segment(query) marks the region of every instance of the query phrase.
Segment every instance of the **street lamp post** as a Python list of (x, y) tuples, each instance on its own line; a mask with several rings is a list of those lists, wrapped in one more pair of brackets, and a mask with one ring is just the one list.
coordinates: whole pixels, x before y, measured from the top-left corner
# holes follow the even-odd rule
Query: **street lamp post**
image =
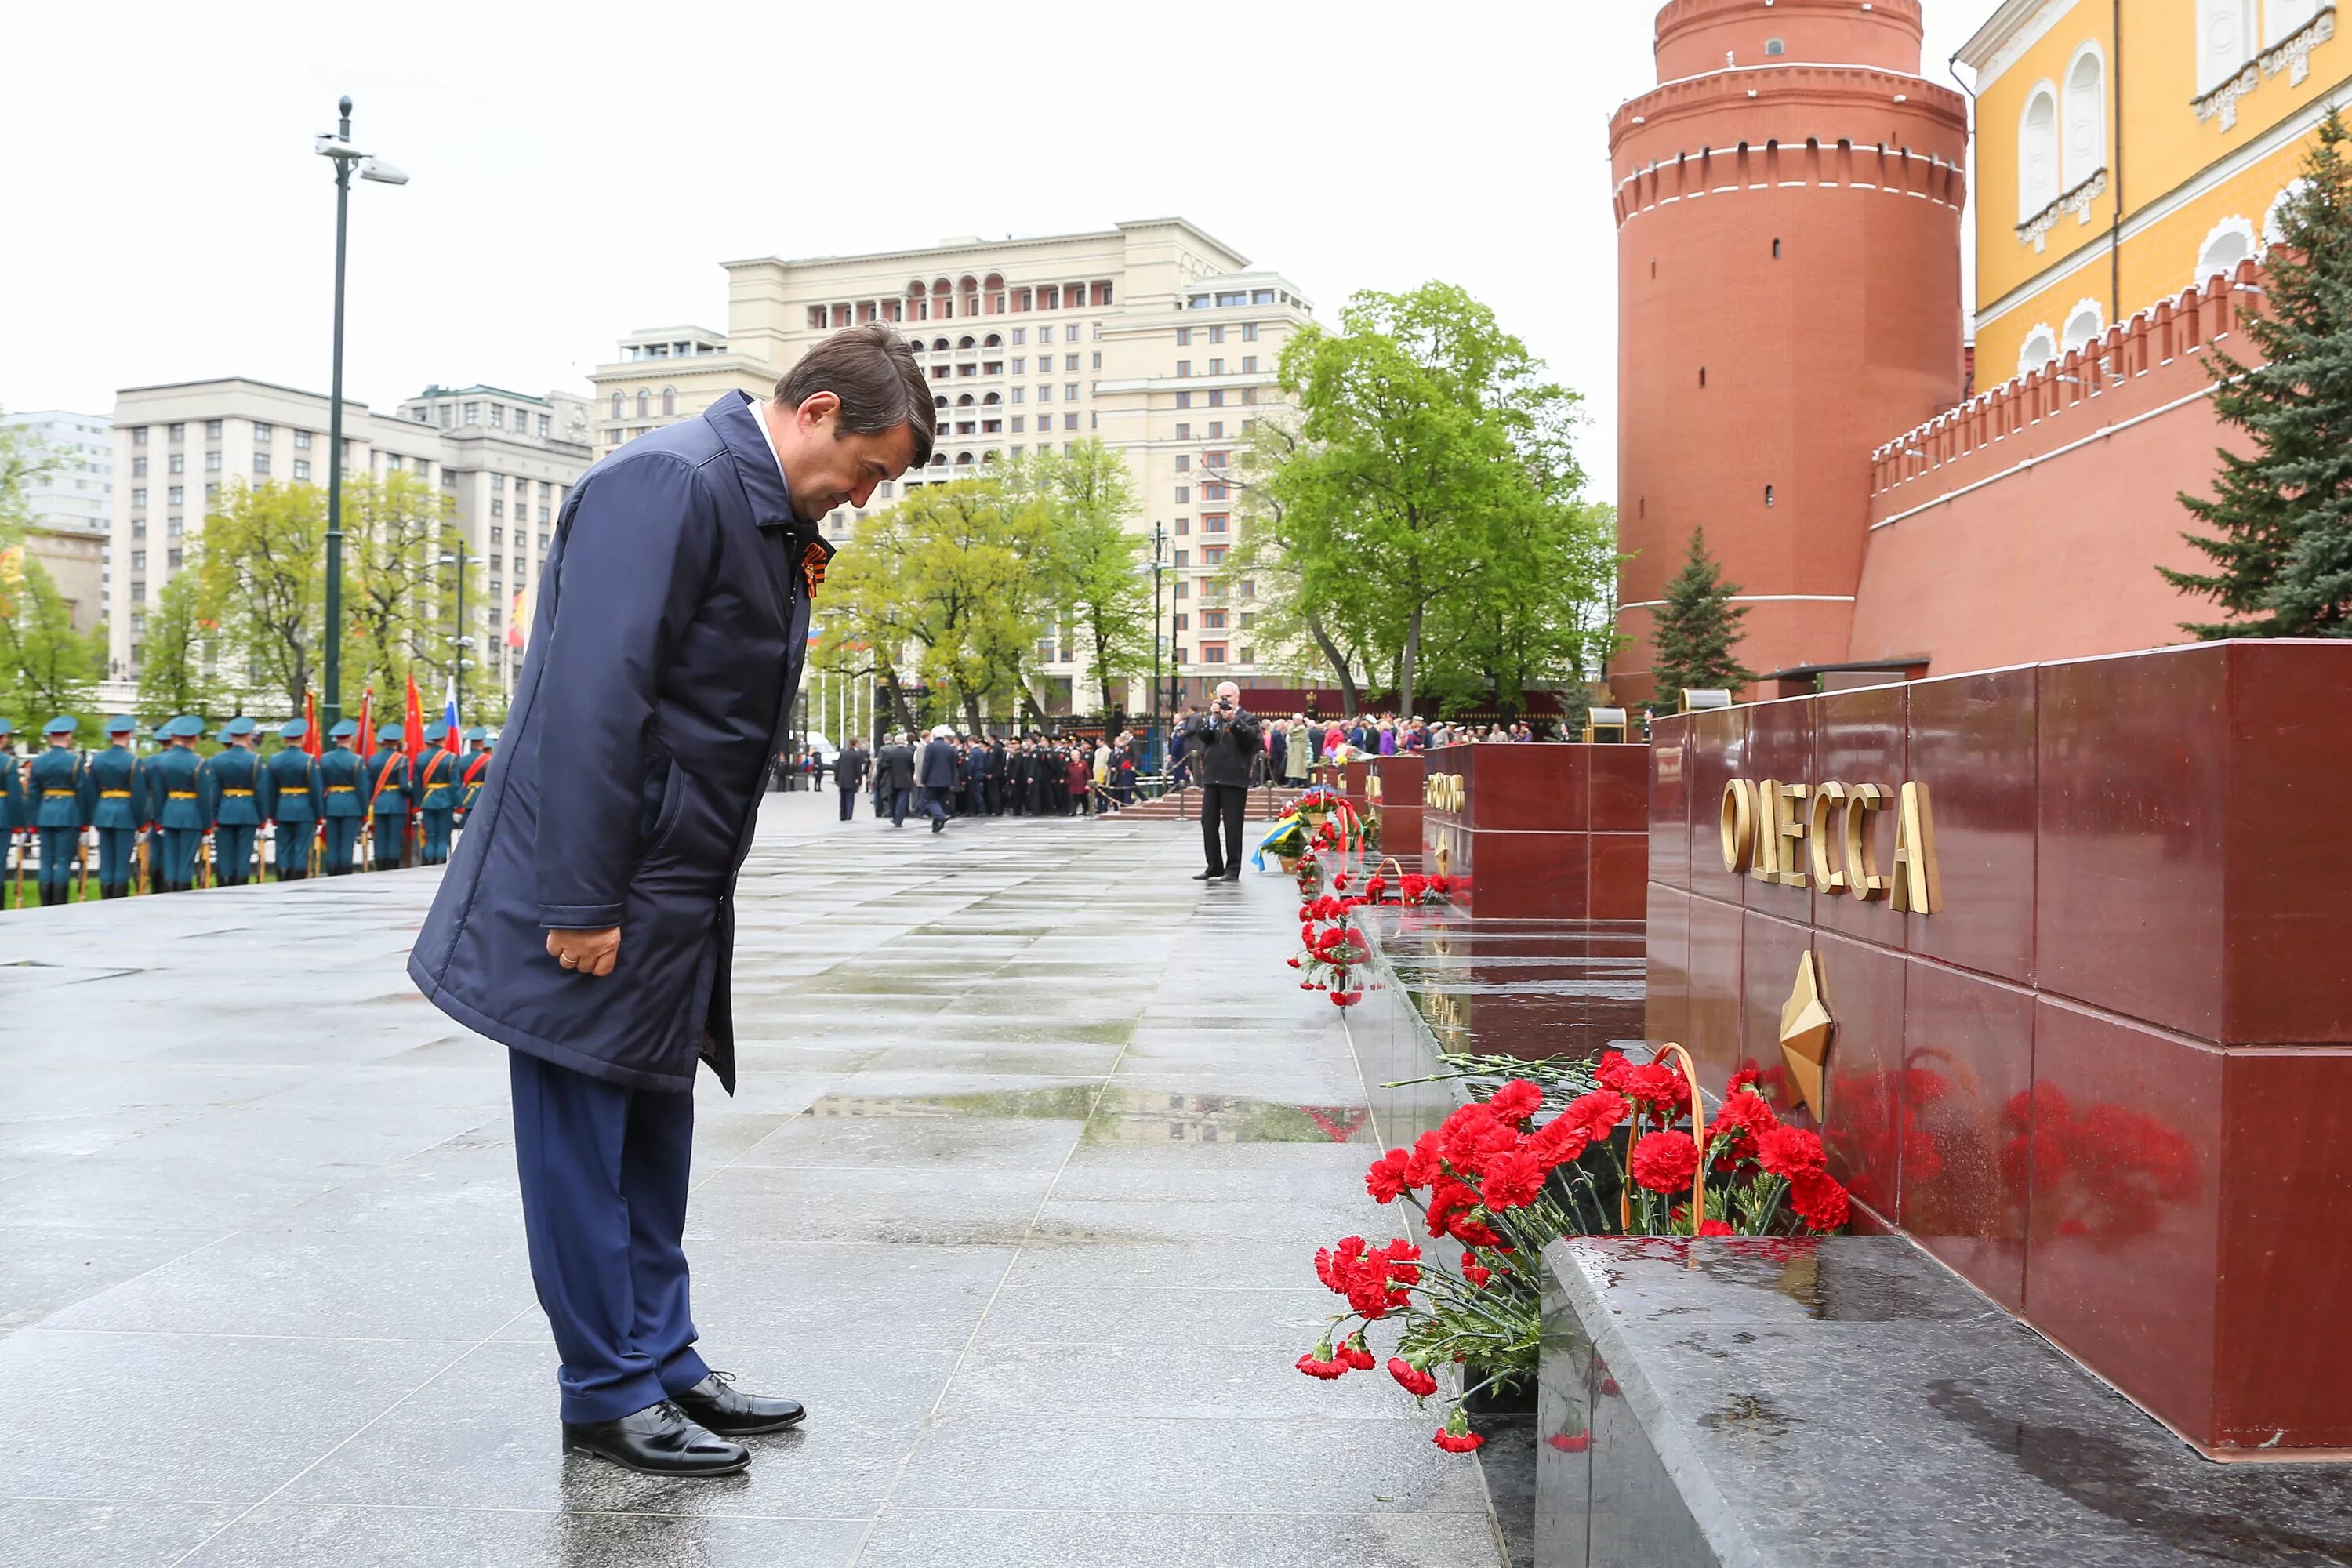
[(342, 473), (343, 353), (348, 198), (354, 168), (362, 179), (390, 184), (405, 184), (406, 174), (351, 146), (352, 100), (346, 95), (340, 100), (338, 132), (314, 136), (313, 151), (333, 162), (337, 189), (332, 354), (329, 443), (329, 514), (326, 536), (325, 637), (323, 669), (325, 694), (320, 721), (329, 727), (340, 721), (341, 555), (343, 541), (341, 507)]
[(1160, 654), (1163, 641), (1161, 586), (1167, 533), (1162, 523), (1155, 520), (1152, 539), (1153, 551), (1152, 568), (1154, 589), (1153, 664), (1151, 725), (1152, 762), (1155, 772), (1164, 772), (1166, 752), (1161, 723)]
[(465, 712), (465, 670), (467, 665), (467, 655), (474, 643), (466, 616), (465, 602), (466, 576), (466, 542), (460, 535), (455, 555), (445, 554), (439, 557), (436, 564), (455, 566), (456, 582), (455, 601), (457, 633), (452, 637), (455, 698), (460, 716)]

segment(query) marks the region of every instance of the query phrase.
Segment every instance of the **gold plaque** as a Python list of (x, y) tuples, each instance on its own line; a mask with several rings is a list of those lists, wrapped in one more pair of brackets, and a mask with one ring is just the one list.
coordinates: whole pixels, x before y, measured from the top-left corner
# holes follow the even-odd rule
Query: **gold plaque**
[(1780, 1038), (1789, 1078), (1818, 1121), (1823, 1118), (1825, 1107), (1825, 1065), (1835, 1025), (1822, 996), (1816, 955), (1810, 951), (1802, 954), (1793, 988), (1782, 1009)]

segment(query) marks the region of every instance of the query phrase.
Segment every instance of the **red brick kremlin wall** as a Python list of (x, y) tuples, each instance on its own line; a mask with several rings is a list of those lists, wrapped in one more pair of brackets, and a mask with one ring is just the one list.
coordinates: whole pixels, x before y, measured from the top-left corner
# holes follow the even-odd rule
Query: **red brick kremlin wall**
[(1863, 565), (1872, 448), (1958, 402), (1964, 387), (1959, 262), (1968, 120), (1959, 94), (1919, 77), (1919, 0), (1883, 0), (1868, 11), (1842, 0), (1675, 0), (1657, 16), (1659, 88), (1620, 107), (1611, 123), (1620, 273), (1620, 535), (1632, 558), (1620, 574), (1621, 629), (1633, 639), (1613, 663), (1612, 686), (1628, 700), (1648, 697), (1650, 613), (1699, 526), (1748, 607), (1742, 658), (1759, 671), (1843, 659)]
[(1852, 659), (1922, 658), (1935, 673), (2130, 650), (2184, 640), (2178, 622), (2213, 616), (2210, 604), (2181, 596), (2154, 568), (2210, 566), (2181, 536), (2193, 524), (2176, 496), (2210, 491), (2218, 446), (2244, 450), (2242, 439), (2215, 421), (2208, 364), (2216, 347), (2242, 362), (2258, 358), (2240, 325), (2260, 298), (2264, 275), (2250, 259), (2235, 274), (2158, 305), (2038, 372), (1990, 390), (1873, 453), (1869, 537), (1849, 650)]

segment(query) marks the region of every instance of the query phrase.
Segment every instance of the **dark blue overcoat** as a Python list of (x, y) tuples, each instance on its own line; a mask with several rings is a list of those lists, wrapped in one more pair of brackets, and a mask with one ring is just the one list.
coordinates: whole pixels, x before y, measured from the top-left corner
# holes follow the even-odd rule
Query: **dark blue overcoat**
[[(472, 1029), (519, 1050), (631, 1089), (690, 1090), (698, 1055), (733, 1091), (734, 1055), (729, 993), (734, 886), (806, 652), (809, 555), (830, 555), (814, 525), (796, 521), (774, 457), (744, 395), (730, 392), (703, 414), (635, 440), (591, 468), (568, 497), (544, 570), (529, 653), (488, 775), (410, 959), (409, 974), (436, 1005)], [(604, 979), (565, 972), (544, 949), (549, 930), (622, 928), (616, 968)]]

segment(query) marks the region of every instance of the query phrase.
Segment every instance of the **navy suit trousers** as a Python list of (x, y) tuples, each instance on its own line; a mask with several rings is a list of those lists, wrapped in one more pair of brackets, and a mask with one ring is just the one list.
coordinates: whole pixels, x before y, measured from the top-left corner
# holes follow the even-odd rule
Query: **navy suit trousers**
[(626, 1089), (519, 1051), (509, 1051), (515, 1138), (529, 1254), (538, 1297), (550, 1321), (560, 1355), (561, 1420), (577, 1424), (615, 1420), (691, 1387), (707, 1377), (689, 1310), (688, 1270), (682, 1242), (688, 1188), (693, 1117), (692, 1093)]

